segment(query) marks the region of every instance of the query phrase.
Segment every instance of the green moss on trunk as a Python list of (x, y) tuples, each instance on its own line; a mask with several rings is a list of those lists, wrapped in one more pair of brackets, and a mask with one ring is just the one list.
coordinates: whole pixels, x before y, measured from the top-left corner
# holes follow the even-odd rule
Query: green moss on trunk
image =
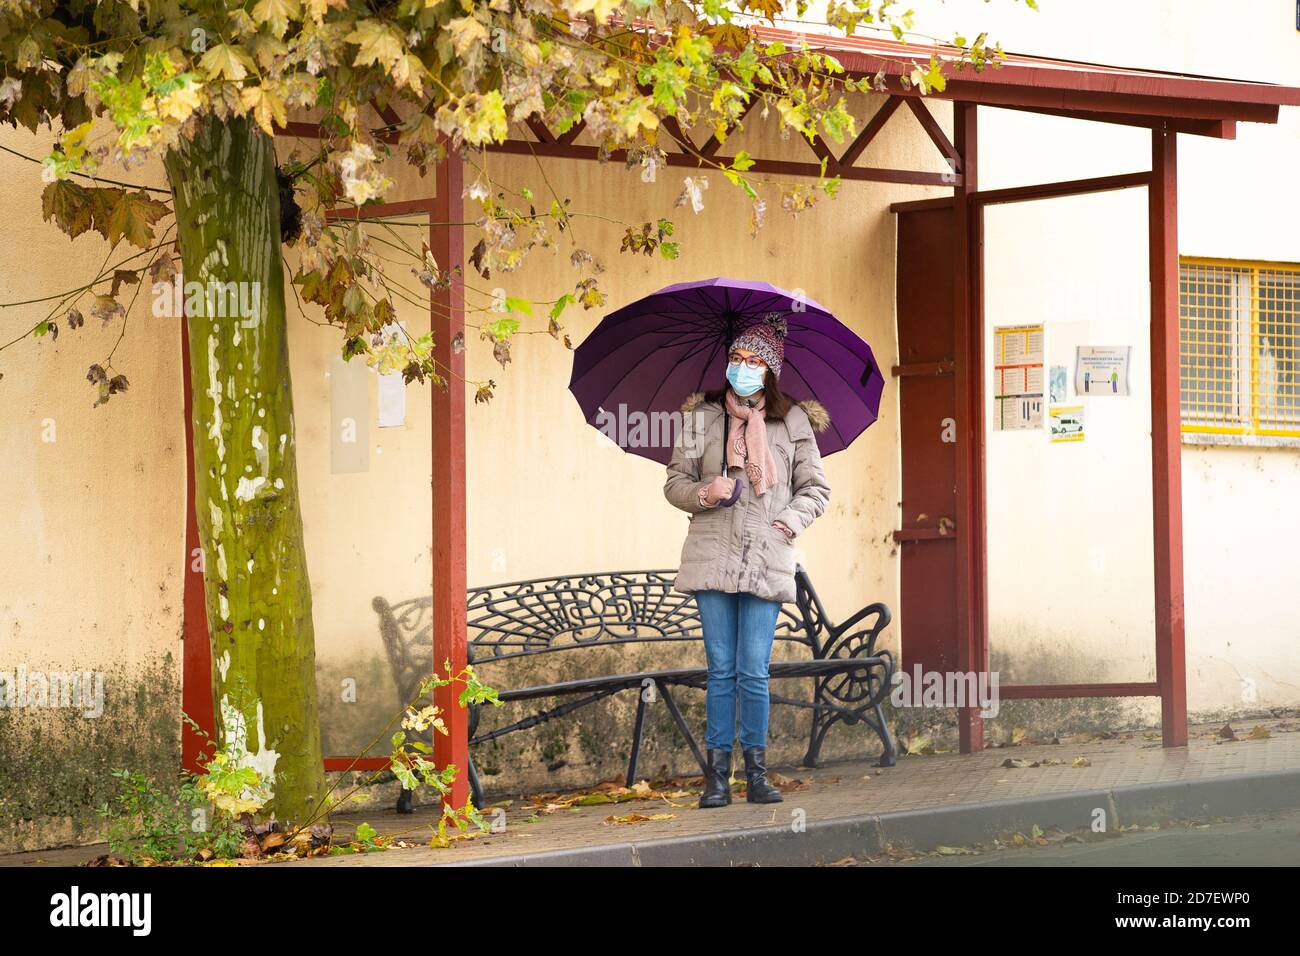
[[(279, 205), (272, 140), (247, 121), (208, 119), (192, 139), (169, 154), (165, 164), (174, 196), (187, 296), (193, 405), (195, 505), (205, 561), (206, 602), (212, 645), (219, 740), (243, 740), (256, 769), (274, 774), (272, 810), (281, 819), (300, 819), (316, 807), (325, 790), (318, 724), (312, 613), (298, 490), (279, 225)], [(202, 284), (205, 296), (188, 295), (194, 282)]]

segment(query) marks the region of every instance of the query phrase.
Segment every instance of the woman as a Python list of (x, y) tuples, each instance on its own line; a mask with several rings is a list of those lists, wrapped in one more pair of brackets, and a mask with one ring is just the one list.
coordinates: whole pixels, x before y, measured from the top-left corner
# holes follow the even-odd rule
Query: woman
[[(749, 803), (777, 803), (783, 796), (767, 779), (766, 753), (769, 708), (768, 669), (780, 604), (795, 601), (793, 539), (823, 513), (830, 495), (814, 434), (830, 424), (826, 410), (814, 399), (794, 403), (779, 390), (786, 326), (780, 316), (770, 316), (738, 335), (729, 345), (726, 387), (691, 395), (682, 406), (685, 424), (668, 466), (664, 494), (672, 504), (692, 515), (674, 588), (696, 597), (707, 656), (707, 773), (700, 808), (725, 806), (731, 802), (729, 782), (738, 711)], [(724, 440), (727, 444), (726, 467), (722, 465)]]

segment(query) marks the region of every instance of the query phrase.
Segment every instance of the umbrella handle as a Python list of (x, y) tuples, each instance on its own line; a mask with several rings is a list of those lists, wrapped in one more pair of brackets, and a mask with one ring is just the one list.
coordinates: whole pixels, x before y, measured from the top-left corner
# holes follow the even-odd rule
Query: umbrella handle
[(742, 488), (742, 483), (743, 479), (736, 477), (733, 492), (728, 498), (721, 501), (719, 505), (726, 506), (733, 506), (739, 498)]

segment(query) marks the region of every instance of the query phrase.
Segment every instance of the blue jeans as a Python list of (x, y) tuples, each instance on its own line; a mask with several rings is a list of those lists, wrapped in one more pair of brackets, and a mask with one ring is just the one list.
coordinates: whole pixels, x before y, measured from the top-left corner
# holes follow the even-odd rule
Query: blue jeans
[(731, 751), (736, 732), (738, 696), (739, 704), (740, 741), (742, 748), (766, 747), (769, 715), (769, 667), (776, 621), (781, 604), (746, 593), (732, 593), (704, 589), (694, 594), (700, 615), (707, 661), (706, 708), (707, 723), (706, 746), (711, 749)]

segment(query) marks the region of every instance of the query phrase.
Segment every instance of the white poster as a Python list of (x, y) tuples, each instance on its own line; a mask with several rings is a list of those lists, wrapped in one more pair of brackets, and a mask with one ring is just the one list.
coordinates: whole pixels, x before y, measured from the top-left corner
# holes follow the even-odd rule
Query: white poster
[(1131, 346), (1077, 346), (1075, 391), (1078, 396), (1129, 395), (1129, 373)]

